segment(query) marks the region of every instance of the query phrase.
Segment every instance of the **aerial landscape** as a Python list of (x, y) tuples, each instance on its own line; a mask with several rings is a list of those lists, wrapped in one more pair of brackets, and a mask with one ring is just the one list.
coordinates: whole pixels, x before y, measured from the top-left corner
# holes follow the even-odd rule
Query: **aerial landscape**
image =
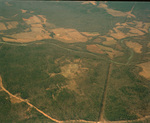
[(150, 2), (129, 2), (95, 1), (1, 1), (0, 4), (0, 123), (34, 123), (49, 123), (53, 122), (64, 123), (150, 123)]

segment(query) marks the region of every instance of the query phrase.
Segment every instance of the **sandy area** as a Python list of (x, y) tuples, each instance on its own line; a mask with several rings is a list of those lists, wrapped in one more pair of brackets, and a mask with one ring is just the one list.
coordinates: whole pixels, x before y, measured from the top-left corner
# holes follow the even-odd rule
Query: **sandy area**
[(38, 15), (38, 17), (40, 17), (43, 22), (43, 24), (46, 24), (47, 19), (42, 15)]
[(82, 4), (89, 4), (96, 5), (96, 1), (84, 1), (86, 2), (82, 2)]
[(133, 49), (134, 51), (134, 52), (138, 53), (142, 53), (141, 48), (142, 50), (142, 45), (136, 42), (128, 41), (125, 42), (128, 47)]
[(26, 13), (27, 11), (28, 10), (21, 9), (22, 13)]
[(117, 42), (114, 38), (105, 36), (106, 42), (105, 40), (102, 44), (107, 45), (110, 46), (108, 45), (113, 45), (117, 43)]
[(7, 30), (7, 28), (4, 23), (0, 22), (0, 31), (3, 30)]
[(18, 22), (16, 21), (13, 21), (9, 22), (5, 22), (7, 23), (7, 27), (8, 29), (17, 28)]
[(82, 35), (75, 29), (71, 29), (59, 28), (55, 28), (57, 29), (52, 29), (52, 32), (56, 33), (55, 34), (54, 38), (63, 42), (68, 43), (82, 42), (86, 42), (88, 40), (87, 37), (86, 37)]
[(110, 36), (114, 37), (116, 39), (122, 39), (126, 37), (127, 37), (127, 35), (116, 28), (114, 28), (115, 32), (110, 31)]
[(140, 75), (144, 77), (149, 80), (150, 80), (150, 61), (148, 62), (147, 62), (137, 65), (138, 66), (142, 68), (142, 70), (143, 71), (139, 72), (139, 76)]
[(34, 16), (31, 17), (27, 19), (23, 18), (22, 19), (28, 24), (30, 24), (41, 23), (41, 22), (40, 18), (34, 15)]

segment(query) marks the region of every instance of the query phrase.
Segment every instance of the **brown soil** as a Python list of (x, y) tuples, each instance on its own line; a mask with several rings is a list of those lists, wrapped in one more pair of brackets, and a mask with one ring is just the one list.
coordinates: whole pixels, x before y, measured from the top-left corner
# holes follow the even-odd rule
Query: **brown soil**
[(4, 23), (0, 22), (0, 30), (7, 30), (7, 29)]
[(148, 47), (150, 48), (150, 41), (147, 46)]
[[(27, 19), (23, 19), (25, 18), (22, 19), (28, 24), (31, 25), (31, 30), (30, 32), (24, 32), (11, 35), (8, 35), (13, 38), (15, 39), (11, 39), (4, 37), (3, 38), (4, 41), (15, 42), (22, 42), (22, 43), (35, 41), (38, 40), (47, 39), (51, 39), (50, 35), (49, 37), (50, 33), (44, 29), (42, 24), (43, 24), (40, 18), (39, 20), (39, 17), (35, 16), (34, 16)], [(12, 25), (12, 23), (9, 23), (9, 26), (11, 29), (10, 25)], [(28, 29), (24, 31), (29, 31), (30, 29)], [(15, 23), (16, 25), (16, 22), (12, 22)]]
[(91, 45), (87, 45), (86, 47), (88, 51), (100, 54), (104, 54), (104, 53), (97, 45), (93, 44)]
[(18, 22), (16, 21), (13, 21), (9, 22), (5, 22), (7, 23), (7, 27), (8, 29), (17, 28)]
[(101, 38), (102, 37), (97, 37), (99, 38), (96, 38), (93, 42), (99, 43), (103, 41)]
[[(12, 96), (10, 96), (10, 99), (11, 103), (21, 103), (23, 101)], [(14, 96), (16, 96), (20, 98), (21, 98), (20, 95), (20, 93), (19, 93)]]
[(116, 39), (122, 39), (128, 36), (116, 28), (112, 28), (116, 31), (114, 32), (110, 31), (110, 36), (114, 37)]
[(87, 45), (87, 50), (89, 50), (91, 52), (102, 54), (108, 54), (108, 56), (112, 59), (115, 57), (120, 56), (124, 55), (122, 54), (124, 53), (113, 49), (112, 48), (100, 45), (96, 44), (98, 45), (92, 44), (94, 45)]
[(43, 24), (46, 24), (47, 19), (42, 15), (38, 15), (38, 18), (39, 16), (42, 20)]
[(41, 22), (40, 18), (34, 15), (34, 16), (31, 17), (27, 19), (23, 18), (24, 21), (28, 24), (30, 24), (41, 23)]
[[(122, 39), (127, 37), (136, 36), (143, 35), (148, 32), (148, 29), (150, 25), (148, 24), (144, 27), (143, 27), (145, 23), (143, 23), (140, 21), (132, 21), (134, 22), (120, 23), (116, 23), (116, 27), (114, 27), (112, 31), (111, 29), (108, 34), (116, 39)], [(129, 31), (125, 33), (124, 33), (118, 29), (123, 29), (125, 28), (129, 29)], [(132, 26), (136, 25), (135, 26), (135, 27)]]
[(57, 29), (52, 29), (52, 32), (56, 33), (55, 34), (54, 38), (63, 42), (68, 43), (82, 42), (86, 42), (87, 41), (87, 37), (86, 37), (82, 35), (75, 29), (71, 29), (59, 28), (55, 28)]
[(113, 16), (117, 17), (121, 16), (119, 17), (126, 17), (124, 16), (130, 17), (134, 17), (135, 19), (135, 15), (131, 14), (132, 10), (131, 8), (131, 11), (127, 12), (118, 11), (113, 9), (108, 8), (108, 6), (103, 2), (99, 2), (101, 3), (97, 6), (100, 8), (104, 8), (107, 12)]
[(147, 62), (137, 65), (138, 66), (142, 68), (142, 70), (143, 71), (139, 72), (139, 76), (140, 75), (144, 77), (149, 80), (150, 80), (150, 61), (148, 62)]
[(134, 51), (134, 52), (138, 53), (142, 53), (141, 48), (142, 50), (142, 45), (136, 42), (128, 41), (125, 42), (128, 47), (133, 49)]
[(117, 43), (117, 42), (114, 38), (110, 37), (107, 37), (106, 35), (105, 39), (106, 37), (106, 41), (103, 42), (104, 45), (113, 45)]
[(85, 1), (87, 2), (82, 2), (82, 4), (89, 4), (96, 5), (96, 1)]
[(26, 10), (21, 9), (22, 13), (26, 13), (28, 11)]

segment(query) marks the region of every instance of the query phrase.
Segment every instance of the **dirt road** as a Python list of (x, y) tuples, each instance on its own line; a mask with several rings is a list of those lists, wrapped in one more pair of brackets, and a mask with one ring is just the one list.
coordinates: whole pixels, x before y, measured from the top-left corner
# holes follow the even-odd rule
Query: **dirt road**
[(13, 97), (21, 101), (26, 103), (31, 107), (37, 110), (38, 112), (42, 114), (49, 119), (56, 122), (61, 123), (62, 121), (57, 120), (51, 117), (36, 107), (30, 103), (28, 101), (16, 96), (12, 94), (7, 90), (5, 89), (3, 85), (1, 75), (0, 78), (0, 85), (1, 89), (7, 93), (10, 97)]
[(102, 100), (101, 107), (99, 115), (99, 121), (102, 121), (103, 123), (104, 119), (104, 115), (103, 117), (104, 113), (105, 103), (106, 101), (107, 89), (110, 76), (112, 68), (112, 64), (111, 62), (108, 66), (108, 69), (106, 78), (105, 82), (103, 95)]

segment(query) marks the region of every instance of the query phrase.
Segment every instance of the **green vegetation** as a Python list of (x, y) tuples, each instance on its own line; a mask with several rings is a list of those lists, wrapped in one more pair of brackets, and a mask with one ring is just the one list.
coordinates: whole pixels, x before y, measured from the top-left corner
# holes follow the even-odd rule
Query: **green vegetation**
[[(59, 120), (77, 120), (98, 121), (102, 110), (104, 96), (106, 96), (104, 103), (104, 119), (113, 121), (124, 120), (133, 120), (150, 114), (149, 106), (150, 100), (150, 90), (149, 81), (139, 76), (139, 72), (142, 70), (137, 64), (149, 61), (149, 50), (147, 46), (149, 42), (149, 33), (142, 36), (125, 38), (122, 40), (117, 40), (117, 45), (115, 44), (108, 47), (118, 50), (125, 54), (111, 59), (105, 54), (102, 55), (88, 51), (86, 46), (90, 44), (101, 44), (106, 41), (105, 36), (110, 36), (108, 32), (113, 29), (116, 23), (120, 23), (125, 22), (126, 17), (115, 17), (107, 13), (105, 9), (99, 8), (91, 4), (81, 4), (81, 2), (51, 2), (51, 5), (47, 2), (29, 2), (10, 2), (13, 6), (8, 6), (3, 1), (0, 5), (0, 21), (5, 24), (8, 21), (18, 21), (19, 23), (18, 28), (1, 31), (0, 38), (0, 74), (2, 77), (4, 87), (11, 93), (15, 95), (20, 95), (21, 98), (26, 99), (32, 104), (50, 116)], [(11, 100), (9, 96), (4, 91), (0, 91), (0, 122), (17, 122), (21, 123), (25, 122), (29, 123), (36, 122), (53, 122), (31, 107), (24, 102), (19, 103)], [(31, 27), (21, 19), (31, 17), (34, 15), (44, 15), (49, 23), (54, 25), (50, 28), (43, 24), (43, 28), (50, 31), (50, 35), (52, 39), (48, 39), (27, 43), (4, 42), (1, 37), (9, 37), (8, 35), (26, 31), (24, 30)], [(69, 43), (64, 43), (58, 40), (53, 39), (54, 35), (55, 35), (50, 29), (55, 28), (54, 24), (58, 28), (69, 28), (76, 29), (80, 32), (98, 32), (102, 37), (100, 42), (93, 42), (99, 36), (92, 37), (88, 36), (89, 40), (87, 42)], [(127, 21), (142, 20), (149, 22), (148, 13), (150, 6), (144, 9), (145, 14), (141, 15), (143, 7), (136, 3), (132, 14), (135, 14), (137, 18), (129, 18)], [(113, 9), (126, 12), (131, 10), (134, 3), (117, 3), (119, 4), (108, 2), (107, 6)], [(139, 43), (143, 46), (141, 54), (133, 53), (130, 48), (125, 45), (124, 41), (135, 41)], [(108, 66), (111, 62), (112, 66), (110, 70), (110, 76), (108, 76)], [(125, 33), (129, 31), (129, 29), (125, 28), (120, 30)], [(104, 92), (107, 80), (108, 80), (106, 94)], [(27, 13), (22, 13), (20, 9), (27, 10)], [(74, 65), (71, 69), (66, 67), (73, 64)], [(147, 118), (144, 122), (150, 122)], [(65, 65), (65, 70), (62, 69)], [(35, 11), (32, 13), (29, 11)], [(2, 19), (4, 16), (6, 19)], [(138, 10), (137, 5), (140, 9)]]

